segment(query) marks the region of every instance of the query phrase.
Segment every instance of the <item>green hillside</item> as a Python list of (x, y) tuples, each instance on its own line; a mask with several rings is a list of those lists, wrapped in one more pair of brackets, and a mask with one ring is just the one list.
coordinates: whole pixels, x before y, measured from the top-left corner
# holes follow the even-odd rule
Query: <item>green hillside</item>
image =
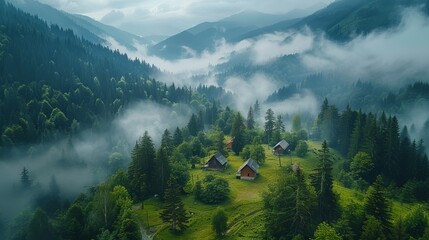
[[(231, 191), (229, 201), (219, 205), (207, 205), (196, 200), (194, 194), (187, 194), (183, 199), (186, 209), (190, 212), (192, 216), (189, 223), (189, 228), (179, 235), (173, 234), (165, 223), (159, 217), (162, 210), (162, 205), (160, 201), (154, 198), (144, 201), (144, 209), (142, 209), (140, 204), (135, 205), (135, 211), (138, 215), (141, 223), (145, 228), (153, 230), (155, 239), (216, 239), (214, 231), (212, 230), (211, 219), (213, 212), (220, 206), (224, 208), (228, 216), (228, 233), (224, 239), (259, 239), (264, 231), (264, 225), (262, 193), (267, 190), (267, 186), (274, 182), (280, 172), (278, 157), (272, 154), (271, 148), (264, 144), (265, 152), (267, 158), (265, 164), (259, 168), (259, 174), (255, 181), (251, 181), (239, 180), (235, 178), (236, 171), (243, 162), (241, 157), (231, 154), (228, 158), (229, 167), (224, 172), (214, 171), (204, 171), (198, 168), (191, 170), (191, 182), (203, 179), (208, 173), (228, 180)], [(282, 167), (285, 168), (289, 167), (291, 163), (299, 165), (306, 175), (312, 172), (317, 162), (315, 154), (309, 152), (305, 158), (301, 158), (294, 155), (284, 155), (281, 157)], [(365, 193), (353, 189), (345, 188), (336, 179), (334, 185), (334, 189), (340, 196), (340, 202), (343, 207), (352, 201), (363, 204)], [(406, 204), (393, 201), (393, 217), (405, 216), (413, 206), (410, 204)], [(337, 174), (342, 167), (343, 159), (339, 158), (334, 164), (334, 173)], [(309, 141), (309, 149), (320, 149), (320, 142)], [(339, 153), (331, 149), (339, 157)]]

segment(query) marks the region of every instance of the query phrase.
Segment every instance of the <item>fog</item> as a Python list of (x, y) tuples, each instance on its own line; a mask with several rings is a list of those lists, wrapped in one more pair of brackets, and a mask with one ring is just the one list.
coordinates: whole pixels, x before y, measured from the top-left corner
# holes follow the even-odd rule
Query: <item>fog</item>
[[(49, 186), (54, 176), (60, 191), (61, 198), (72, 202), (80, 192), (85, 192), (91, 187), (103, 181), (115, 171), (117, 167), (126, 167), (129, 161), (129, 154), (136, 141), (147, 131), (156, 145), (159, 145), (161, 135), (165, 129), (174, 130), (177, 126), (182, 127), (188, 120), (190, 116), (190, 111), (188, 107), (179, 105), (171, 108), (150, 102), (140, 102), (131, 105), (106, 128), (101, 131), (88, 130), (72, 137), (61, 137), (54, 142), (41, 144), (28, 148), (21, 147), (15, 149), (0, 159), (0, 217), (4, 219), (9, 220), (25, 209), (32, 209), (35, 199), (43, 193), (49, 191)], [(30, 178), (33, 182), (31, 190), (23, 191), (21, 183), (21, 173), (24, 167), (28, 169)], [(120, 162), (109, 162), (109, 157), (114, 151), (121, 154)]]
[(356, 81), (356, 79), (362, 79), (381, 83), (387, 86), (397, 87), (403, 85), (408, 82), (421, 79), (429, 74), (429, 49), (427, 44), (429, 41), (429, 22), (427, 17), (423, 16), (418, 9), (407, 9), (403, 11), (401, 24), (396, 28), (386, 31), (372, 33), (366, 36), (360, 36), (345, 45), (341, 45), (322, 38), (318, 41), (316, 41), (312, 51), (303, 55), (302, 60), (305, 65), (311, 69), (317, 71), (328, 71), (340, 74), (345, 79)]

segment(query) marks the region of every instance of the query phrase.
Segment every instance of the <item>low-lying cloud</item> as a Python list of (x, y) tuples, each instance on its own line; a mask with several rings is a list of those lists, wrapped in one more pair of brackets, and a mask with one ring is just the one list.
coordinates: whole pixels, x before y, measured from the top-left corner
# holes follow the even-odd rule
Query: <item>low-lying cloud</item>
[(302, 55), (301, 59), (305, 66), (314, 71), (323, 72), (334, 72), (341, 76), (346, 80), (356, 81), (358, 79), (368, 80), (391, 86), (400, 86), (410, 80), (415, 81), (421, 79), (429, 75), (429, 21), (422, 13), (415, 9), (408, 9), (403, 12), (403, 16), (401, 24), (396, 28), (381, 32), (374, 32), (366, 36), (361, 36), (343, 45), (332, 42), (323, 38), (319, 41), (316, 41), (312, 51)]
[[(155, 145), (159, 145), (162, 133), (166, 129), (172, 130), (178, 126), (182, 127), (189, 118), (189, 108), (179, 104), (171, 108), (147, 101), (134, 104), (125, 109), (123, 113), (102, 131), (88, 130), (71, 137), (64, 137), (54, 142), (38, 144), (28, 149), (23, 147), (2, 156), (0, 160), (0, 214), (0, 220), (9, 220), (25, 209), (31, 209), (37, 196), (49, 190), (49, 186), (54, 176), (60, 190), (61, 198), (72, 201), (80, 192), (85, 192), (91, 187), (103, 181), (119, 167), (126, 167), (129, 161), (131, 149), (139, 138), (147, 131), (152, 138)], [(33, 182), (32, 191), (22, 192), (21, 173), (24, 167), (28, 169), (30, 178)], [(120, 162), (113, 163), (109, 162), (110, 155), (115, 152), (121, 155)]]

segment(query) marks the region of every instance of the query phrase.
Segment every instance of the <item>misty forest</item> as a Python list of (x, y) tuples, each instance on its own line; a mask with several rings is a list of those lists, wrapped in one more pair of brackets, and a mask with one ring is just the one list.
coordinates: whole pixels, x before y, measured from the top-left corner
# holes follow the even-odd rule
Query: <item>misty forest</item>
[(413, 239), (429, 240), (429, 0), (393, 0), (267, 1), (266, 6), (253, 0), (233, 2), (222, 0), (215, 4), (197, 0), (187, 0), (180, 4), (164, 1), (152, 8), (137, 1), (101, 1), (79, 5), (72, 1), (42, 0), (0, 0), (0, 240), (43, 240), (226, 239), (350, 239), (354, 240)]

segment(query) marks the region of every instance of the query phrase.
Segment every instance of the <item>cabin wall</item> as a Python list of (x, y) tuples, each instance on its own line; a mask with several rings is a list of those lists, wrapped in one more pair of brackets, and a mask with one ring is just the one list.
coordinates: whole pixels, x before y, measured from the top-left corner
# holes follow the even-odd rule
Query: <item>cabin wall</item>
[(284, 150), (283, 151), (282, 147), (278, 146), (275, 148), (274, 147), (274, 151), (278, 154), (282, 154)]
[(217, 169), (223, 169), (224, 167), (213, 157), (209, 160), (208, 164), (208, 168)]
[(240, 177), (241, 175), (241, 179), (254, 179), (256, 177), (256, 173), (248, 166), (246, 166), (241, 170)]

